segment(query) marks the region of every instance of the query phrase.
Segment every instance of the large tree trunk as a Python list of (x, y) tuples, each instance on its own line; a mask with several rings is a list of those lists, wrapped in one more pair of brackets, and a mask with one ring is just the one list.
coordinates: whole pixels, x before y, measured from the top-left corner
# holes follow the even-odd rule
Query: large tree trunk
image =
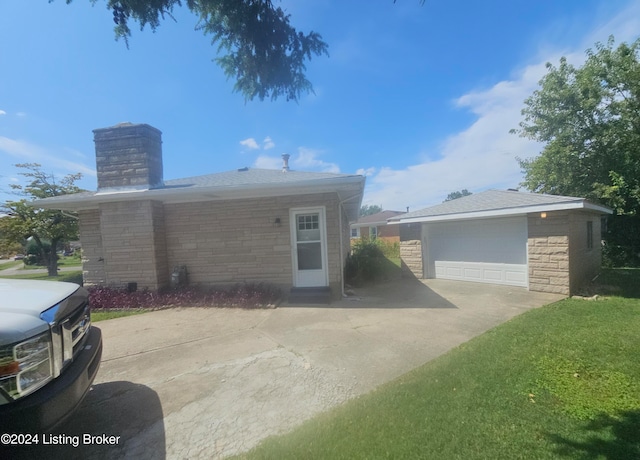
[(48, 276), (58, 276), (57, 252), (58, 239), (51, 239), (51, 245), (47, 263), (48, 272)]

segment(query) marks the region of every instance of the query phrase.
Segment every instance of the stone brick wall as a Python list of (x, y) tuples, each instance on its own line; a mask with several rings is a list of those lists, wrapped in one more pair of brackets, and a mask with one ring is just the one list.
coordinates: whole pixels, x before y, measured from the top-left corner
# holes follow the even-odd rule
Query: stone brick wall
[(423, 273), (422, 246), (421, 239), (421, 228), (422, 224), (418, 223), (410, 224), (399, 224), (401, 266), (403, 275), (423, 279)]
[(106, 203), (100, 204), (100, 229), (102, 237), (102, 247), (104, 262), (105, 284), (120, 286), (130, 282), (136, 282), (139, 288), (148, 288), (154, 290), (167, 285), (169, 281), (167, 263), (165, 256), (165, 245), (163, 228), (162, 205), (148, 200), (142, 201)]
[(568, 212), (564, 211), (548, 212), (546, 218), (541, 218), (539, 214), (532, 214), (528, 216), (528, 253), (529, 275), (529, 290), (554, 293), (570, 295), (569, 265), (569, 236), (570, 217)]
[(408, 276), (423, 279), (422, 249), (421, 240), (411, 240), (409, 241), (400, 241), (400, 249), (401, 265), (403, 276)]
[[(293, 285), (290, 219), (290, 208), (325, 206), (327, 230), (327, 258), (329, 285), (335, 298), (340, 297), (342, 290), (342, 271), (349, 246), (349, 224), (346, 215), (342, 216), (342, 229), (338, 229), (340, 209), (336, 193), (286, 197), (171, 204), (149, 201), (102, 203), (99, 210), (84, 211), (80, 212), (80, 236), (83, 247), (83, 272), (85, 283), (122, 286), (130, 282), (136, 282), (139, 288), (157, 289), (168, 285), (173, 267), (183, 265), (187, 267), (189, 283), (199, 285), (225, 285), (243, 282), (263, 282), (276, 284), (286, 291)], [(340, 246), (340, 232), (342, 232), (342, 252)]]
[(113, 127), (93, 130), (96, 153), (96, 159), (98, 190), (132, 188), (132, 189), (151, 188), (162, 184), (163, 180), (162, 147), (161, 132), (147, 124), (138, 124), (124, 123)]
[[(165, 204), (165, 215), (167, 258), (169, 267), (186, 265), (190, 284), (202, 285), (223, 285), (244, 282), (269, 282), (287, 290), (292, 286), (293, 280), (289, 208), (317, 206), (326, 206), (328, 272), (330, 286), (335, 297), (339, 296), (342, 290), (341, 281), (342, 261), (340, 257), (339, 208), (337, 195), (333, 193), (283, 197), (173, 204)], [(348, 241), (348, 222), (343, 220), (343, 243)], [(274, 223), (278, 217), (281, 224)]]
[(97, 209), (95, 210), (79, 211), (79, 234), (82, 247), (82, 261), (83, 279), (85, 285), (100, 285), (106, 283), (106, 279), (104, 259), (100, 229), (100, 214)]
[(153, 263), (155, 266), (157, 283), (158, 287), (166, 286), (170, 281), (171, 268), (168, 264), (168, 259), (166, 241), (166, 233), (164, 213), (164, 207), (163, 203), (155, 201), (150, 201), (151, 223), (153, 230), (153, 239), (151, 243), (153, 250)]

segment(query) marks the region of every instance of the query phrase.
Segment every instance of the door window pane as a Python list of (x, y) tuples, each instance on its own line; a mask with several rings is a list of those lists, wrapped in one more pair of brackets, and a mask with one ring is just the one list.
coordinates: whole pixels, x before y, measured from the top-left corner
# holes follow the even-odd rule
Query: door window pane
[(321, 246), (321, 242), (315, 243), (299, 243), (297, 246), (298, 270), (313, 270), (322, 269)]
[(317, 213), (313, 214), (303, 215), (298, 215), (297, 220), (297, 227), (296, 238), (298, 242), (305, 241), (320, 241), (319, 215)]

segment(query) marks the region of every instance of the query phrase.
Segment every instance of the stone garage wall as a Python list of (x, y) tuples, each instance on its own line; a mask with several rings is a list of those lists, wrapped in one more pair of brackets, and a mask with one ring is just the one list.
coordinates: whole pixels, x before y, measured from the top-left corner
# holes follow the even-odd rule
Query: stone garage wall
[(421, 223), (413, 223), (411, 224), (400, 224), (400, 248), (401, 266), (403, 275), (423, 279), (422, 245), (421, 240)]
[(569, 258), (569, 231), (570, 217), (569, 212), (563, 211), (545, 213), (547, 218), (542, 218), (539, 213), (528, 215), (528, 244), (529, 290), (570, 295)]

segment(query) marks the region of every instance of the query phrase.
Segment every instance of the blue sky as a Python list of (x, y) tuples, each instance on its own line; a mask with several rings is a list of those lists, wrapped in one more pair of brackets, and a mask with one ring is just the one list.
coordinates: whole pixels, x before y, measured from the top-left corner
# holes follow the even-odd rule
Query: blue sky
[(280, 168), (282, 152), (291, 154), (291, 169), (367, 175), (364, 203), (397, 210), (416, 209), (441, 202), (449, 192), (466, 188), (473, 192), (517, 187), (523, 178), (515, 157), (529, 158), (539, 153), (541, 146), (508, 133), (519, 124), (524, 99), (535, 90), (548, 62), (556, 63), (563, 54), (578, 66), (584, 59), (584, 51), (613, 34), (618, 42), (636, 40), (640, 31), (640, 0), (545, 0), (427, 1), (422, 7), (417, 0), (338, 1), (334, 0), (283, 1), (278, 4), (291, 14), (291, 23), (302, 31), (317, 30), (329, 44), (329, 57), (315, 57), (308, 65), (308, 76), (316, 91), (298, 102), (245, 101), (212, 60), (216, 51), (208, 37), (193, 29), (197, 19), (186, 9), (175, 10), (176, 23), (165, 20), (155, 33), (134, 27), (128, 50), (123, 41), (114, 41), (112, 15), (100, 0), (93, 8), (89, 0), (53, 1), (4, 0), (0, 5), (0, 200), (7, 199), (8, 184), (21, 180), (14, 163), (36, 162), (57, 176), (79, 172), (85, 175), (79, 184), (90, 191), (96, 188), (93, 130), (126, 121), (149, 124), (163, 131), (164, 178), (173, 179), (248, 167)]

